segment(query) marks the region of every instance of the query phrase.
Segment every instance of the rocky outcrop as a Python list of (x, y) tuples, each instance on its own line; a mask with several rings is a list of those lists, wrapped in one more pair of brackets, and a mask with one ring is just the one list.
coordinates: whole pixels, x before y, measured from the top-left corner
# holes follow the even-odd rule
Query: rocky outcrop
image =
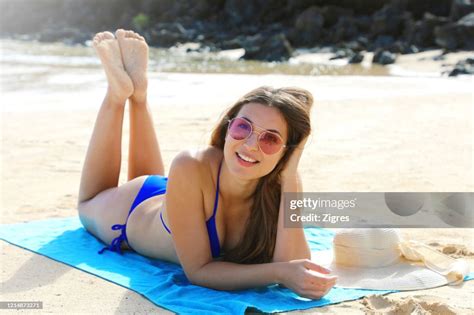
[(235, 48), (245, 48), (244, 58), (271, 61), (288, 60), (294, 48), (333, 46), (335, 51), (342, 50), (353, 51), (345, 57), (357, 63), (361, 55), (356, 53), (366, 50), (380, 55), (378, 59), (384, 64), (398, 55), (439, 47), (447, 50), (474, 49), (474, 5), (472, 0), (445, 0), (429, 1), (407, 0), (341, 0), (336, 2), (328, 0), (265, 0), (251, 1), (229, 0), (110, 0), (106, 1), (84, 0), (0, 0), (1, 17), (0, 22), (0, 35), (5, 36), (27, 35), (31, 38), (46, 41), (64, 41), (69, 44), (82, 43), (98, 31), (125, 28), (135, 29), (145, 36), (150, 46), (167, 47), (186, 42), (197, 42), (211, 50)]
[(284, 34), (280, 33), (269, 37), (264, 37), (260, 35), (256, 35), (257, 38), (251, 43), (247, 42), (243, 43), (245, 50), (245, 55), (241, 58), (245, 59), (269, 61), (283, 61), (288, 59), (292, 55), (293, 49), (290, 43), (286, 38)]
[(456, 76), (461, 74), (474, 75), (474, 57), (471, 57), (464, 60), (459, 61), (455, 66), (449, 73), (449, 76)]
[(396, 59), (396, 55), (395, 54), (390, 52), (391, 51), (386, 51), (382, 49), (378, 49), (374, 54), (372, 62), (375, 63), (383, 65), (393, 64), (394, 63)]
[(474, 13), (470, 13), (459, 20), (453, 23), (449, 23), (445, 25), (441, 26), (435, 28), (435, 42), (440, 46), (448, 50), (452, 50), (461, 48), (470, 50), (474, 49)]

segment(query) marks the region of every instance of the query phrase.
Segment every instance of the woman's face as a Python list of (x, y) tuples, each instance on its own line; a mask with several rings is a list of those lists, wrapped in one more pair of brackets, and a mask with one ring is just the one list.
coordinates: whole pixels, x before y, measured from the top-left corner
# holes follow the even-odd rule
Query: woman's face
[(244, 119), (252, 125), (253, 132), (246, 139), (240, 140), (233, 139), (227, 132), (224, 150), (224, 155), (227, 165), (232, 173), (236, 176), (243, 179), (257, 179), (268, 174), (273, 170), (284, 153), (286, 149), (282, 148), (279, 152), (270, 155), (262, 152), (258, 142), (259, 134), (265, 131), (271, 131), (280, 135), (284, 144), (286, 144), (288, 135), (287, 125), (285, 119), (278, 109), (255, 103), (249, 103), (244, 105), (236, 116)]

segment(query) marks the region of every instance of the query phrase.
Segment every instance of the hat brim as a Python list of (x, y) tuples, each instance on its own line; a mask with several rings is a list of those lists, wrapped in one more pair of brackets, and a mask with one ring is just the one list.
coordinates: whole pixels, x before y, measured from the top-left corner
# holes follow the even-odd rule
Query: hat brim
[(418, 290), (432, 288), (442, 286), (448, 284), (448, 279), (444, 276), (416, 263), (408, 261), (402, 258), (397, 262), (389, 266), (375, 268), (349, 267), (335, 264), (333, 260), (334, 255), (332, 250), (325, 250), (312, 252), (312, 261), (327, 268), (331, 269), (333, 274), (339, 276), (335, 287), (381, 290), (398, 290), (402, 291), (409, 290)]

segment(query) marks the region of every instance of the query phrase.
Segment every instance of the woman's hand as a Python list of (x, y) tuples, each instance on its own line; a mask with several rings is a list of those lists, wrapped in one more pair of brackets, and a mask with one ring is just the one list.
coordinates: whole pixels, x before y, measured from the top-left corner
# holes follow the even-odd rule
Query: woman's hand
[(330, 275), (330, 270), (329, 270), (307, 259), (303, 259), (299, 260), (294, 260), (287, 262), (283, 262), (278, 273), (278, 282), (303, 297), (314, 299), (319, 299), (328, 293), (335, 284), (338, 276)]
[(295, 149), (291, 155), (284, 169), (282, 170), (281, 175), (282, 179), (293, 177), (297, 177), (297, 170), (299, 163), (301, 157), (306, 143), (309, 137), (308, 135), (307, 137), (302, 140)]

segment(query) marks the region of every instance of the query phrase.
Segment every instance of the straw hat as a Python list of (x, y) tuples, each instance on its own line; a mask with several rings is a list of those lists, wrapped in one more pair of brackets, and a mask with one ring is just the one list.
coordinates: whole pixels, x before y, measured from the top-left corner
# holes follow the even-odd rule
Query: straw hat
[(379, 228), (371, 229), (342, 229), (336, 233), (333, 242), (333, 250), (313, 252), (312, 260), (332, 270), (332, 273), (338, 276), (336, 287), (356, 288), (382, 290), (414, 290), (432, 288), (448, 284), (459, 284), (469, 272), (469, 267), (466, 261), (462, 259), (454, 259), (416, 241), (406, 241), (402, 240), (397, 229)]

